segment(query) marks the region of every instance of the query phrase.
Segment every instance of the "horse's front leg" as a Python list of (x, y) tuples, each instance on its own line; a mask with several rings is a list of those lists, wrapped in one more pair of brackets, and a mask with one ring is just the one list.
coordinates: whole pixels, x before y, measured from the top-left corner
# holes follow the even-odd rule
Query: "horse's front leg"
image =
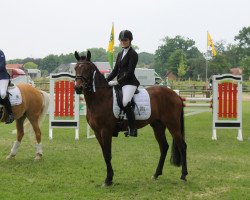
[(23, 124), (26, 117), (24, 116), (21, 118), (16, 120), (16, 124), (17, 134), (17, 139), (14, 143), (11, 149), (10, 153), (6, 158), (6, 159), (10, 159), (14, 157), (15, 157), (15, 156), (17, 152), (19, 147), (20, 147), (22, 138), (23, 138), (24, 134), (24, 129)]
[(42, 156), (43, 153), (41, 139), (41, 131), (39, 126), (38, 119), (37, 120), (31, 121), (32, 126), (35, 133), (36, 141), (37, 141), (36, 146), (36, 153), (35, 160), (40, 160)]
[(113, 181), (113, 176), (114, 174), (113, 169), (111, 164), (112, 152), (111, 154), (112, 139), (112, 135), (107, 131), (102, 130), (100, 135), (96, 135), (99, 142), (101, 146), (104, 158), (106, 165), (107, 171), (107, 175), (104, 184), (104, 186), (108, 186), (112, 185)]

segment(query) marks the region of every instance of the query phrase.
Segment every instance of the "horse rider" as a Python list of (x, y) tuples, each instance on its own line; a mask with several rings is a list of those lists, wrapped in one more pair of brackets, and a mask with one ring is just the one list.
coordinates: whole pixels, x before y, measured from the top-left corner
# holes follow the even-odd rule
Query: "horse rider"
[(132, 136), (136, 137), (137, 135), (137, 130), (135, 126), (135, 117), (131, 102), (131, 100), (136, 90), (140, 84), (135, 75), (135, 70), (138, 60), (138, 55), (134, 49), (132, 48), (131, 43), (133, 39), (133, 37), (132, 33), (128, 30), (122, 30), (119, 35), (119, 39), (122, 49), (122, 51), (118, 53), (115, 66), (113, 70), (108, 77), (107, 80), (109, 83), (109, 85), (112, 85), (111, 80), (112, 80), (116, 77), (117, 77), (117, 81), (118, 83), (122, 88), (123, 97), (122, 102), (128, 121), (129, 127), (129, 135)]
[(7, 91), (10, 79), (10, 77), (6, 69), (6, 63), (5, 56), (2, 50), (0, 50), (0, 96), (1, 100), (0, 101), (5, 107), (7, 114), (6, 124), (12, 123), (14, 121), (14, 117), (12, 111), (11, 106), (8, 95)]

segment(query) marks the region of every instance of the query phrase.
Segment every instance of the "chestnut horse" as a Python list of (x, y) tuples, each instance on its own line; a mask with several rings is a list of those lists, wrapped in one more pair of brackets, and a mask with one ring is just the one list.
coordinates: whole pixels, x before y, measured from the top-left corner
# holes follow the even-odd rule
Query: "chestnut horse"
[[(41, 135), (41, 131), (39, 126), (43, 120), (47, 112), (49, 104), (49, 94), (43, 91), (37, 89), (28, 84), (18, 84), (17, 86), (20, 90), (22, 98), (22, 103), (19, 105), (12, 106), (13, 113), (16, 123), (17, 140), (14, 143), (10, 153), (5, 159), (9, 159), (15, 156), (20, 145), (22, 139), (24, 135), (24, 131), (26, 131), (31, 125), (35, 133), (36, 141), (37, 142), (36, 147), (36, 154), (35, 159), (38, 160), (42, 157)], [(6, 114), (2, 109), (1, 116), (1, 122), (4, 122), (6, 118)], [(26, 117), (29, 121), (24, 124)]]
[[(114, 115), (112, 107), (113, 105), (113, 96), (112, 87), (109, 86), (105, 78), (91, 61), (91, 54), (88, 50), (87, 56), (81, 56), (75, 51), (75, 57), (77, 61), (75, 68), (76, 76), (75, 90), (77, 94), (84, 94), (87, 107), (87, 120), (90, 126), (94, 131), (96, 137), (101, 147), (107, 168), (107, 175), (104, 184), (107, 187), (113, 183), (113, 176), (114, 174), (111, 163), (111, 153), (112, 135), (114, 131), (115, 133), (117, 120)], [(187, 171), (186, 152), (187, 146), (185, 142), (184, 133), (183, 103), (180, 97), (172, 90), (166, 87), (153, 86), (146, 89), (149, 93), (151, 105), (151, 115), (149, 119), (140, 121), (136, 121), (136, 127), (141, 128), (149, 124), (153, 128), (154, 134), (160, 148), (160, 157), (158, 165), (152, 178), (157, 179), (159, 175), (162, 175), (163, 167), (169, 146), (166, 139), (165, 132), (167, 127), (173, 138), (171, 161), (176, 167), (182, 165), (182, 170), (181, 179), (186, 180)], [(125, 123), (121, 131), (127, 130), (127, 123)]]

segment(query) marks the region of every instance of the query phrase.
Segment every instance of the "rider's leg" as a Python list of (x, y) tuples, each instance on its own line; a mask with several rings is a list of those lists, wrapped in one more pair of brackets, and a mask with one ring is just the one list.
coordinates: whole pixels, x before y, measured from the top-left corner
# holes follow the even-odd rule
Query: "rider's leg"
[(136, 137), (137, 135), (137, 130), (135, 126), (135, 117), (134, 112), (132, 106), (130, 102), (137, 88), (136, 86), (130, 85), (126, 85), (122, 87), (123, 97), (123, 102), (124, 110), (128, 119), (129, 129), (129, 135), (132, 136)]
[(132, 85), (124, 85), (122, 88), (123, 97), (122, 102), (124, 107), (128, 106), (127, 105), (131, 100), (132, 99), (137, 88), (136, 86)]
[(5, 98), (7, 95), (7, 90), (9, 82), (9, 80), (7, 79), (1, 79), (0, 82), (0, 95), (1, 99), (5, 99)]
[(0, 80), (0, 96), (2, 100), (3, 104), (5, 107), (7, 114), (6, 124), (12, 123), (14, 121), (14, 117), (12, 111), (11, 106), (8, 95), (7, 94), (7, 90), (9, 82), (9, 80), (7, 79), (3, 79), (5, 80)]
[(11, 104), (9, 100), (8, 95), (4, 100), (4, 102), (5, 106), (4, 104), (7, 114), (6, 124), (12, 123), (14, 121), (14, 117), (12, 111)]

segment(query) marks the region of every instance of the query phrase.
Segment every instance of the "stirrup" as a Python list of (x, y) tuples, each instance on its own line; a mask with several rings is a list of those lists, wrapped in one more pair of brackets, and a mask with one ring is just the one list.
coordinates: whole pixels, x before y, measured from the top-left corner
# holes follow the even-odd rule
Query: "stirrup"
[(9, 124), (13, 122), (14, 121), (14, 117), (13, 114), (10, 114), (9, 116), (8, 114), (5, 124)]
[(129, 137), (129, 131), (125, 131), (127, 132), (124, 132), (125, 137)]

